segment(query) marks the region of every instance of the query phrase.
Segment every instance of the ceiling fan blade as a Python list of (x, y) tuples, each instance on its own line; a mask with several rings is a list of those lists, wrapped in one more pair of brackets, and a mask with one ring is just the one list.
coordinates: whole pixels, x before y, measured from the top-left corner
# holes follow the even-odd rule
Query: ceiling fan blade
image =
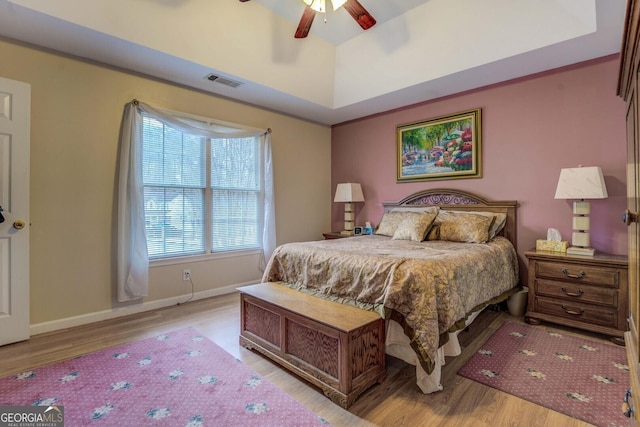
[(376, 24), (376, 19), (356, 0), (347, 0), (344, 7), (347, 11), (361, 27), (362, 29), (366, 30), (370, 28)]
[(305, 38), (308, 34), (316, 14), (316, 13), (310, 6), (306, 6), (305, 10), (304, 10), (300, 20), (299, 24), (295, 33), (295, 38)]
[(246, 2), (250, 0), (248, 0), (238, 0), (241, 2)]

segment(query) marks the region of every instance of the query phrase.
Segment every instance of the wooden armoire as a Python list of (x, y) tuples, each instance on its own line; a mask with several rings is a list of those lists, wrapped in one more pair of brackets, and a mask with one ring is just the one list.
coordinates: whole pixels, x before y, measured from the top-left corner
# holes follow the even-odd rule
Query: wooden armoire
[(627, 11), (621, 52), (620, 73), (618, 85), (618, 94), (627, 102), (626, 117), (627, 151), (627, 208), (622, 216), (628, 227), (628, 250), (629, 262), (628, 266), (629, 308), (629, 331), (624, 334), (631, 379), (631, 394), (627, 396), (628, 400), (628, 413), (634, 421), (633, 425), (638, 425), (640, 418), (640, 353), (639, 349), (640, 337), (640, 315), (639, 260), (640, 228), (638, 224), (638, 218), (640, 191), (640, 85), (640, 0), (628, 0)]

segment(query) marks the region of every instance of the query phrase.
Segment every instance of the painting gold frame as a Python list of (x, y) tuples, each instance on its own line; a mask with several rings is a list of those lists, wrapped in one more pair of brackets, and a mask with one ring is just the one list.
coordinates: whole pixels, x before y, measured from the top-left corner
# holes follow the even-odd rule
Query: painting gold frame
[(481, 166), (482, 144), (481, 119), (481, 108), (476, 109), (397, 126), (397, 178), (398, 182), (471, 178), (478, 178), (482, 176)]

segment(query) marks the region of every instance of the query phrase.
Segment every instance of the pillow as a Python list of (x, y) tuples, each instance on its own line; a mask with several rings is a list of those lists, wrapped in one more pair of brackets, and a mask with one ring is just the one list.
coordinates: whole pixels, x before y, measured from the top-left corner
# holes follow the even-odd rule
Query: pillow
[(437, 215), (440, 222), (439, 232), (440, 234), (439, 239), (448, 241), (474, 243), (486, 243), (490, 238), (490, 230), (495, 220), (494, 216), (485, 216), (476, 214), (464, 213), (441, 212)]
[(399, 224), (392, 237), (393, 240), (408, 240), (420, 242), (424, 240), (430, 228), (436, 217), (436, 212), (416, 212), (415, 213), (404, 218)]
[(450, 212), (455, 214), (464, 213), (486, 216), (487, 217), (496, 217), (490, 230), (490, 235), (489, 240), (491, 240), (505, 227), (507, 217), (506, 213), (487, 212), (481, 211), (466, 211), (462, 212), (450, 211), (441, 211), (444, 212)]
[(408, 206), (396, 207), (392, 209), (391, 208), (391, 212), (425, 212), (429, 213), (434, 212), (437, 214), (439, 210), (439, 206), (421, 206), (417, 205), (415, 206)]
[(400, 223), (407, 217), (416, 215), (416, 212), (406, 211), (393, 211), (384, 213), (384, 214), (376, 231), (375, 230), (375, 234), (388, 236), (391, 237), (393, 236)]

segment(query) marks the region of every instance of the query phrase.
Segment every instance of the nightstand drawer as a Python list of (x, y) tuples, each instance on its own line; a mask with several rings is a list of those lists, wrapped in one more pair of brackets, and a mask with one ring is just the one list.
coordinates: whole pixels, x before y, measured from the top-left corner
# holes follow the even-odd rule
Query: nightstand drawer
[(576, 265), (568, 263), (548, 262), (541, 261), (536, 263), (535, 277), (542, 278), (568, 280), (583, 283), (618, 288), (620, 283), (620, 269), (601, 267), (594, 267), (586, 265)]
[(586, 323), (607, 327), (618, 328), (622, 326), (618, 324), (618, 313), (616, 309), (605, 307), (595, 306), (587, 304), (582, 304), (578, 302), (553, 300), (541, 297), (535, 297), (535, 312), (547, 314), (562, 318), (570, 319)]
[(618, 291), (614, 289), (585, 285), (578, 283), (564, 282), (539, 279), (535, 279), (535, 294), (553, 298), (560, 298), (570, 302), (582, 303), (586, 303), (609, 306), (614, 308), (618, 308)]

